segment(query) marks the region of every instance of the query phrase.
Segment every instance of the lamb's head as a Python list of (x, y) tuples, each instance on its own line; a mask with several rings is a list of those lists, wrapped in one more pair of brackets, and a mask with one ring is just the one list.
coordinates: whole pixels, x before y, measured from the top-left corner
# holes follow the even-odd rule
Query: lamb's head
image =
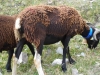
[(99, 42), (99, 40), (95, 41), (96, 40), (87, 40), (88, 48), (92, 49), (97, 47), (97, 46)]
[(94, 29), (93, 27), (94, 31), (92, 35), (92, 39), (85, 39), (87, 40), (88, 48), (92, 49), (95, 48), (96, 48), (99, 43), (100, 37), (100, 30), (99, 30), (95, 28)]

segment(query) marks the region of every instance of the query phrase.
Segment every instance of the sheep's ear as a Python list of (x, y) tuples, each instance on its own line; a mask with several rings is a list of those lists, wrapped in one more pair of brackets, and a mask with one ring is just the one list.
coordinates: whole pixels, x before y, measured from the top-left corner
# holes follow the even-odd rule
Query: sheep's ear
[(90, 23), (86, 23), (87, 25), (92, 26), (94, 24)]
[(95, 30), (93, 34), (94, 41), (95, 39), (96, 41), (100, 39), (100, 29), (99, 31), (96, 27)]
[(99, 41), (100, 39), (100, 31), (96, 36)]

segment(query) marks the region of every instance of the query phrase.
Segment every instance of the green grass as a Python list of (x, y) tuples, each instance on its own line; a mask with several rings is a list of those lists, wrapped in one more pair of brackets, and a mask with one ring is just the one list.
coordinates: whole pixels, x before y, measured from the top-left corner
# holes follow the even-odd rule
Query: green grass
[[(82, 39), (82, 37), (78, 35), (71, 39), (70, 44), (69, 42), (70, 48), (70, 52), (72, 56), (72, 58), (77, 62), (74, 64), (69, 64), (68, 62), (67, 67), (67, 72), (63, 73), (61, 69), (61, 66), (59, 65), (52, 66), (51, 63), (52, 63), (54, 59), (58, 58), (62, 58), (62, 55), (56, 53), (56, 51), (57, 47), (62, 46), (61, 44), (57, 44), (57, 43), (52, 45), (44, 46), (44, 48), (42, 58), (43, 62), (42, 63), (43, 69), (46, 75), (71, 75), (72, 73), (71, 71), (73, 67), (74, 68), (78, 69), (79, 73), (82, 73), (84, 75), (99, 75), (100, 73), (100, 67), (99, 67), (100, 65), (96, 66), (95, 67), (96, 63), (96, 62), (100, 63), (100, 52), (99, 48), (100, 50), (100, 44), (96, 49), (90, 50), (87, 48), (87, 45), (83, 45), (82, 42), (83, 37)], [(17, 70), (17, 74), (20, 75), (38, 75), (37, 72), (37, 71), (34, 65), (33, 61), (33, 57), (27, 46), (25, 46), (23, 51), (28, 53), (28, 62), (26, 64), (22, 64), (18, 65)], [(7, 59), (7, 54), (6, 52), (2, 52), (4, 53), (0, 54), (0, 68), (2, 71), (3, 75), (11, 75), (11, 73), (7, 73), (5, 67)], [(87, 55), (84, 57), (78, 57), (77, 54), (81, 54), (79, 53), (83, 52)]]

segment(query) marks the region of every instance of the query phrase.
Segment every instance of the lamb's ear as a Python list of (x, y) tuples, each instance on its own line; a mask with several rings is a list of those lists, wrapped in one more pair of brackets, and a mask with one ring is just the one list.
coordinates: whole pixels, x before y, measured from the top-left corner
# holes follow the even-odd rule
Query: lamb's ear
[(99, 41), (100, 39), (100, 31), (96, 36)]
[(93, 36), (94, 40), (97, 40), (95, 41), (100, 40), (100, 30), (99, 30), (95, 28), (95, 30)]
[(87, 25), (92, 26), (94, 25), (91, 23), (86, 23)]

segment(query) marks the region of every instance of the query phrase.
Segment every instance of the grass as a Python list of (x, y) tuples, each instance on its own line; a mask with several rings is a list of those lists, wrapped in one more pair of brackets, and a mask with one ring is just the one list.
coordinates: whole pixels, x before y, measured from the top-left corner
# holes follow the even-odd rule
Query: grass
[[(61, 70), (61, 66), (59, 65), (52, 66), (51, 63), (52, 63), (54, 59), (58, 58), (62, 58), (62, 55), (56, 53), (56, 51), (57, 47), (62, 46), (60, 43), (57, 43), (52, 45), (44, 46), (44, 48), (42, 58), (43, 62), (42, 63), (43, 69), (46, 75), (72, 75), (72, 68), (74, 68), (78, 69), (79, 73), (83, 74), (84, 75), (99, 75), (100, 73), (100, 65), (96, 65), (96, 63), (100, 63), (100, 57), (99, 59), (100, 53), (100, 49), (99, 51), (100, 45), (95, 49), (91, 50), (90, 51), (87, 47), (87, 45), (83, 45), (82, 42), (83, 37), (82, 39), (82, 37), (78, 35), (79, 36), (74, 36), (76, 37), (72, 38), (69, 44), (70, 46), (70, 50), (72, 57), (76, 62), (75, 64), (69, 64), (68, 62), (67, 67), (67, 72), (63, 73)], [(28, 62), (26, 64), (22, 64), (18, 65), (17, 70), (18, 75), (38, 75), (37, 72), (36, 68), (34, 66), (33, 61), (33, 57), (27, 46), (25, 46), (23, 51), (28, 53)], [(5, 67), (7, 59), (7, 52), (2, 52), (4, 53), (0, 54), (0, 69), (2, 70), (2, 74), (5, 75), (11, 75), (11, 73), (7, 73)], [(79, 57), (76, 55), (82, 53), (80, 52), (84, 52), (86, 56), (84, 57)]]

